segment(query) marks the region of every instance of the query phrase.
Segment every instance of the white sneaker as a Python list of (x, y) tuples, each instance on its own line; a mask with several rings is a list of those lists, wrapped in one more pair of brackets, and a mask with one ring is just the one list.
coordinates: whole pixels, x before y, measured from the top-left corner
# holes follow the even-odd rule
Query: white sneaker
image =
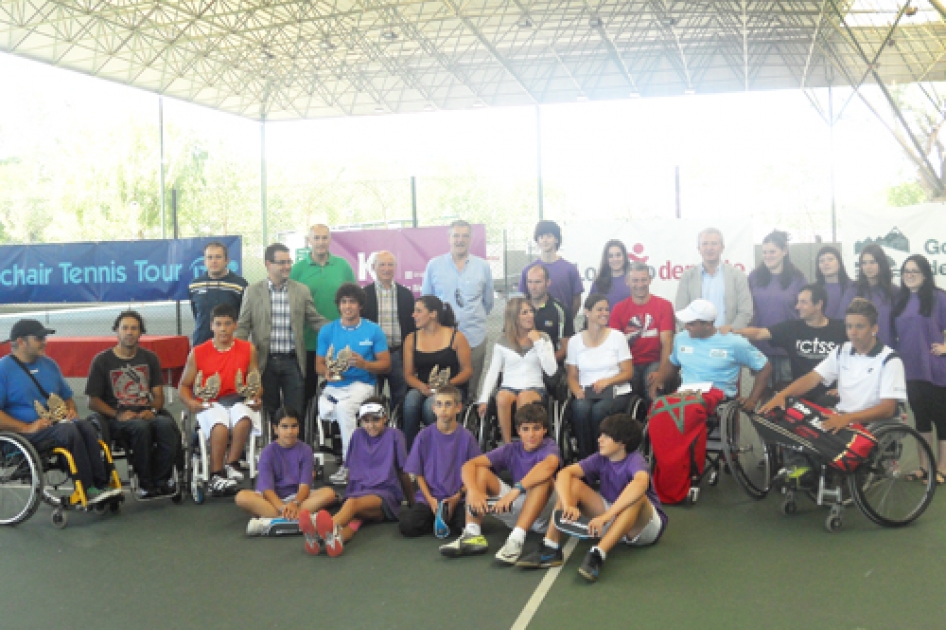
[(342, 465), (337, 471), (337, 472), (329, 476), (329, 481), (334, 485), (343, 485), (347, 484), (348, 480), (348, 468)]
[(228, 479), (218, 474), (214, 474), (208, 484), (208, 488), (211, 494), (215, 496), (227, 496), (225, 495), (235, 494), (237, 487), (237, 482), (234, 480)]
[(268, 528), (270, 519), (256, 518), (251, 518), (248, 522), (246, 532), (246, 536), (262, 536)]
[(523, 542), (514, 539), (510, 536), (506, 541), (503, 547), (496, 553), (495, 558), (500, 561), (511, 565), (515, 564), (518, 560), (522, 553), (523, 546)]
[(225, 469), (226, 477), (231, 480), (238, 482), (242, 482), (244, 479), (243, 473), (239, 471), (236, 467), (230, 464), (226, 464)]

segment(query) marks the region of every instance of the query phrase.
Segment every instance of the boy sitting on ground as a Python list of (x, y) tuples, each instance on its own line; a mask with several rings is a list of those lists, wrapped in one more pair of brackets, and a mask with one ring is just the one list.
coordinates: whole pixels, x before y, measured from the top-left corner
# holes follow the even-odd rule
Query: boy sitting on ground
[(341, 499), (332, 487), (321, 487), (313, 493), (314, 504), (311, 510), (302, 509), (299, 514), (299, 524), (305, 537), (305, 547), (308, 554), (319, 555), (323, 547), (329, 556), (338, 556), (343, 552), (344, 544), (350, 541), (363, 522), (397, 521), (402, 500), (406, 496), (411, 497), (410, 477), (402, 470), (407, 459), (405, 438), (401, 430), (387, 426), (388, 418), (381, 397), (373, 396), (365, 400), (358, 409), (357, 418), (361, 425), (352, 435), (345, 463), (349, 471), (345, 500), (334, 517), (324, 508), (341, 503)]
[(254, 515), (247, 524), (247, 536), (300, 534), (297, 520), (301, 509), (314, 509), (316, 505), (314, 496), (310, 495), (310, 488), (313, 478), (313, 452), (311, 447), (298, 439), (300, 423), (300, 415), (295, 409), (283, 407), (278, 410), (274, 417), (275, 440), (262, 450), (259, 460), (256, 490), (241, 490), (235, 497), (236, 505)]
[(434, 412), (437, 419), (436, 423), (423, 429), (416, 438), (404, 471), (416, 475), (417, 490), (414, 507), (400, 512), (399, 529), (404, 536), (417, 537), (433, 531), (438, 538), (447, 538), (452, 528), (460, 531), (463, 527), (463, 499), (464, 493), (461, 469), (464, 463), (482, 454), (475, 438), (465, 427), (458, 425), (457, 418), (462, 410), (462, 397), (460, 391), (452, 385), (438, 387), (434, 397)]
[[(553, 439), (547, 437), (547, 410), (539, 403), (530, 403), (519, 409), (515, 417), (516, 429), (521, 441), (511, 442), (467, 462), (462, 469), (462, 479), (467, 491), (467, 504), (466, 525), (463, 533), (456, 541), (440, 547), (441, 554), (448, 557), (483, 554), (488, 551), (488, 542), (480, 531), (484, 514), (490, 513), (513, 529), (502, 549), (496, 555), (497, 559), (507, 564), (514, 564), (519, 559), (528, 529), (539, 532), (546, 529), (554, 505), (553, 490), (553, 477), (562, 462), (560, 451)], [(512, 488), (496, 475), (506, 469), (510, 472), (513, 484)], [(487, 499), (497, 500), (491, 507)]]
[[(628, 414), (613, 414), (602, 421), (598, 440), (599, 452), (562, 470), (555, 483), (558, 500), (555, 510), (561, 510), (563, 520), (576, 521), (583, 515), (589, 517), (588, 534), (600, 540), (586, 555), (578, 572), (589, 581), (595, 581), (608, 554), (619, 541), (635, 547), (655, 544), (666, 528), (667, 520), (651, 483), (648, 464), (637, 450), (642, 438), (642, 426)], [(563, 557), (561, 546), (562, 533), (553, 525), (548, 530), (544, 539), (537, 549), (520, 559), (516, 566), (527, 568), (545, 568), (562, 565)], [(581, 479), (591, 482), (600, 481), (600, 495)]]

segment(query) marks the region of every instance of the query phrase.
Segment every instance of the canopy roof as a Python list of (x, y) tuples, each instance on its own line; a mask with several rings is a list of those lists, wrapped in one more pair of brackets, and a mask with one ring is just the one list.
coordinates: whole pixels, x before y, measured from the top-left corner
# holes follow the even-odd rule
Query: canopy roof
[(884, 82), (946, 80), (946, 23), (930, 2), (905, 3), (894, 0), (730, 1), (658, 0), (531, 0), (312, 0), (4, 0), (0, 5), (0, 50), (254, 119), (278, 120), (624, 98), (860, 84), (872, 65)]

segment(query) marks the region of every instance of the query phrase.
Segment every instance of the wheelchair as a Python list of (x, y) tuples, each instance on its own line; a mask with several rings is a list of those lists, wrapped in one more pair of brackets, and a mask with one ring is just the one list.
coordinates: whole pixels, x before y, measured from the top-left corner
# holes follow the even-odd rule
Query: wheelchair
[[(41, 501), (52, 506), (51, 523), (58, 529), (66, 528), (69, 518), (68, 511), (94, 511), (101, 515), (107, 510), (117, 514), (125, 497), (122, 493), (90, 506), (83, 485), (75, 480), (71, 494), (62, 494), (59, 489), (73, 479), (76, 473), (73, 457), (69, 451), (50, 442), (40, 444), (38, 448), (22, 436), (11, 432), (0, 432), (0, 525), (16, 525), (29, 519), (35, 514)], [(100, 441), (110, 488), (122, 489), (121, 482), (116, 472), (109, 448), (104, 441)]]
[[(185, 410), (181, 412), (181, 421), (183, 441), (184, 479), (179, 486), (189, 487), (194, 504), (203, 504), (209, 494), (208, 487), (210, 480), (210, 445), (204, 432), (200, 430), (195, 414)], [(271, 440), (271, 430), (265, 410), (261, 408), (261, 433), (258, 437), (251, 431), (245, 449), (246, 462), (248, 466), (250, 479), (257, 477), (257, 466), (260, 452)]]
[[(868, 424), (868, 428), (877, 442), (865, 460), (849, 473), (832, 467), (816, 452), (800, 447), (799, 443), (789, 438), (765, 444), (765, 449), (773, 461), (780, 449), (789, 449), (802, 453), (812, 470), (800, 483), (777, 476), (765, 484), (760, 476), (754, 481), (733, 473), (736, 480), (750, 496), (756, 499), (765, 498), (771, 489), (778, 488), (782, 495), (781, 512), (786, 515), (795, 514), (798, 510), (796, 495), (803, 492), (817, 505), (830, 508), (823, 526), (830, 534), (843, 528), (843, 508), (852, 503), (872, 522), (885, 527), (900, 527), (910, 524), (924, 512), (932, 500), (936, 487), (935, 475), (928, 475), (925, 482), (906, 479), (910, 472), (920, 467), (920, 453), (924, 454), (927, 462), (935, 462), (935, 457), (930, 446), (916, 430), (907, 424), (905, 411), (901, 410), (897, 417)], [(738, 463), (739, 447), (731, 447)]]
[[(574, 424), (572, 402), (576, 399), (568, 388), (567, 378), (562, 378), (561, 382), (557, 384), (556, 399), (554, 403), (555, 414), (552, 424), (553, 436), (561, 451), (563, 459), (563, 465), (566, 466), (579, 461), (579, 447)], [(648, 406), (644, 398), (632, 392), (629, 397), (627, 407), (621, 412), (629, 414), (643, 423), (645, 422)]]
[[(463, 423), (473, 434), (477, 438), (481, 451), (485, 453), (499, 446), (503, 442), (496, 403), (496, 394), (500, 389), (498, 385), (491, 393), (488, 401), (486, 414), (480, 418), (476, 403), (471, 403), (465, 411)], [(555, 440), (557, 421), (560, 415), (563, 402), (568, 393), (567, 380), (564, 375), (564, 370), (560, 369), (551, 377), (543, 374), (546, 396), (542, 403), (548, 411), (548, 436)], [(512, 408), (512, 439), (516, 440), (514, 419), (517, 405), (514, 401)], [(501, 373), (498, 382), (503, 382)]]

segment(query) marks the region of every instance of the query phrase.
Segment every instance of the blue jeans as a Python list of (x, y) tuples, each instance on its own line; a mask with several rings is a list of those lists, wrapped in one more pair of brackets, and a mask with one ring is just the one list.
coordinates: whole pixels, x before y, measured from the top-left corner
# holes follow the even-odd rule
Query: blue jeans
[(387, 381), (391, 397), (391, 409), (404, 402), (408, 388), (403, 372), (403, 349), (398, 350), (390, 353), (391, 364), (390, 373), (380, 376)]
[(434, 396), (425, 397), (419, 390), (410, 389), (405, 398), (403, 408), (403, 432), (405, 436), (407, 449), (409, 453), (414, 440), (423, 426), (427, 426), (436, 422), (436, 416), (433, 409)]
[[(300, 420), (305, 411), (305, 380), (301, 372), (296, 357), (291, 355), (274, 355), (270, 354), (261, 378), (263, 389), (262, 403), (271, 421), (275, 413), (281, 405), (293, 409), (300, 414)], [(305, 442), (306, 436), (302, 435), (301, 426), (299, 439)]]
[(597, 452), (597, 442), (600, 424), (604, 418), (615, 413), (622, 413), (626, 411), (631, 394), (623, 394), (610, 399), (589, 400), (585, 399), (580, 400), (576, 399), (572, 401), (572, 412), (573, 424), (579, 451), (579, 457), (583, 459)]

